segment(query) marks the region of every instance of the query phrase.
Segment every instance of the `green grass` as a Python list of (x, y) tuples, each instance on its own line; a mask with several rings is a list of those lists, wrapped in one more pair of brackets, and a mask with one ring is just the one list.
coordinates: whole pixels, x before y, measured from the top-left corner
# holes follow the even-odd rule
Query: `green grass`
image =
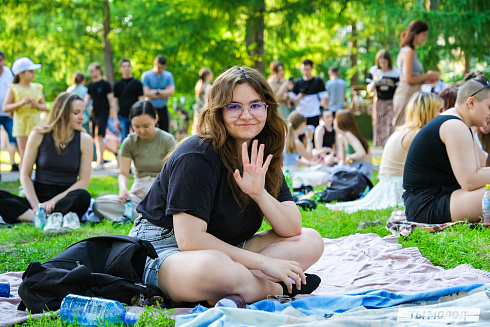
[[(2, 229), (0, 235), (0, 272), (17, 271), (25, 270), (29, 263), (36, 260), (43, 262), (61, 251), (68, 246), (75, 242), (91, 236), (110, 234), (127, 234), (131, 228), (130, 224), (116, 228), (110, 222), (104, 222), (99, 224), (87, 224), (75, 231), (60, 235), (48, 235), (27, 224), (20, 224), (8, 229)], [(404, 247), (418, 247), (422, 255), (435, 265), (448, 269), (453, 268), (461, 264), (469, 264), (478, 269), (490, 271), (490, 257), (488, 250), (490, 243), (490, 229), (474, 228), (464, 225), (458, 225), (440, 232), (432, 234), (420, 229), (415, 229), (410, 237), (399, 237), (400, 244)], [(375, 233), (383, 237), (390, 234), (384, 227), (390, 215), (392, 209), (359, 212), (352, 214), (330, 211), (324, 206), (320, 204), (316, 210), (302, 212), (304, 226), (316, 229), (325, 238), (337, 238), (358, 233)], [(93, 177), (88, 191), (95, 197), (107, 194), (117, 194), (117, 176)], [(153, 310), (146, 308), (144, 318), (139, 322), (140, 326), (146, 325), (161, 326), (173, 326), (173, 322), (166, 313), (162, 314), (160, 310)], [(30, 320), (22, 326), (64, 326), (59, 317), (54, 319), (46, 318), (39, 320)], [(357, 229), (359, 222), (366, 221), (372, 221), (380, 219), (381, 225), (369, 227), (361, 230)], [(0, 183), (0, 189), (16, 192), (20, 183)], [(378, 182), (376, 173), (373, 178), (373, 184)], [(267, 224), (263, 223), (262, 229), (268, 228)]]

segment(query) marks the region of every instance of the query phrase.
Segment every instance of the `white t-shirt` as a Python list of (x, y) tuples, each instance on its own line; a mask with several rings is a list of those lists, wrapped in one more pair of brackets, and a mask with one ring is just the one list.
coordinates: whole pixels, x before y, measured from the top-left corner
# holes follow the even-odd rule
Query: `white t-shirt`
[(4, 113), (2, 109), (4, 100), (6, 96), (8, 89), (8, 85), (12, 83), (14, 78), (14, 77), (9, 67), (5, 66), (4, 67), (3, 71), (0, 77), (0, 116), (8, 116), (8, 114)]

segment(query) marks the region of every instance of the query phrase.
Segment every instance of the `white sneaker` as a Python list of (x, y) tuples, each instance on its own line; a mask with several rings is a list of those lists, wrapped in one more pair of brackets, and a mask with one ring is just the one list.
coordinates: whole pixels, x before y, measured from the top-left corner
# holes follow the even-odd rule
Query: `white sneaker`
[(53, 233), (60, 232), (63, 222), (63, 216), (62, 214), (58, 212), (54, 212), (54, 213), (48, 216), (46, 224), (44, 227), (44, 231), (49, 233)]
[(63, 218), (63, 221), (61, 229), (64, 231), (73, 230), (80, 228), (80, 222), (79, 218), (77, 214), (72, 212), (68, 212)]

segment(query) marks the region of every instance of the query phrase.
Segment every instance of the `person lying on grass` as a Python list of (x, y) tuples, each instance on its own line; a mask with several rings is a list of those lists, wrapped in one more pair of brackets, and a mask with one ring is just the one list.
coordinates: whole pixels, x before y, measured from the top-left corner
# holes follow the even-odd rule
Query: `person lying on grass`
[(445, 111), (423, 127), (414, 139), (408, 152), (404, 170), (403, 186), (406, 191), (403, 195), (407, 220), (416, 222), (440, 224), (452, 221), (461, 221), (478, 222), (482, 213), (481, 199), (485, 191), (485, 184), (490, 183), (490, 169), (485, 167), (485, 157), (476, 142), (470, 127), (485, 127), (490, 120), (490, 83), (484, 76), (467, 80), (458, 91), (455, 107)]
[[(151, 241), (159, 255), (156, 260), (147, 259), (143, 282), (158, 286), (177, 303), (206, 301), (210, 305), (229, 295), (241, 296), (246, 303), (252, 303), (272, 295), (310, 293), (319, 285), (320, 279), (314, 275), (307, 275), (303, 272), (321, 257), (324, 247), (322, 238), (316, 230), (302, 228), (302, 217), (293, 200), (281, 170), (286, 131), (286, 126), (279, 114), (273, 92), (261, 74), (254, 69), (235, 66), (220, 75), (210, 90), (207, 105), (203, 108), (197, 128), (197, 134), (180, 143), (167, 159), (161, 172), (136, 210), (140, 213), (129, 235)], [(257, 233), (264, 218), (269, 222), (271, 229)]]

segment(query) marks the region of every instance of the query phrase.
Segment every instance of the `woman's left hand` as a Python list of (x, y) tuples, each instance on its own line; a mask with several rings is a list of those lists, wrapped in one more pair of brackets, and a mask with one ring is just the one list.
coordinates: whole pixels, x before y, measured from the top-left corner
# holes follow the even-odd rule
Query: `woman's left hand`
[(247, 142), (243, 142), (242, 147), (243, 177), (239, 175), (241, 174), (237, 168), (233, 175), (238, 185), (242, 191), (250, 196), (259, 196), (264, 192), (265, 178), (268, 168), (273, 156), (272, 155), (268, 155), (264, 163), (263, 161), (265, 144), (261, 144), (258, 148), (258, 140), (254, 140), (252, 146), (251, 157), (249, 161)]

